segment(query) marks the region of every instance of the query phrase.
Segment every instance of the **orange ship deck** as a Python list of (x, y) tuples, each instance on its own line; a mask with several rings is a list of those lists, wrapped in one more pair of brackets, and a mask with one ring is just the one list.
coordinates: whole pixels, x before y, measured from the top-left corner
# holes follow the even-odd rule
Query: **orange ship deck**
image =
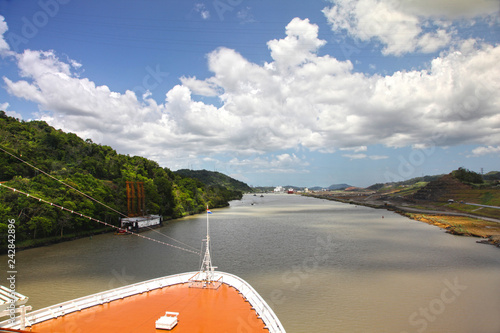
[[(264, 323), (257, 315), (250, 305), (236, 289), (226, 284), (222, 284), (218, 289), (212, 289), (190, 288), (188, 282), (165, 287), (75, 312), (31, 326), (31, 332), (132, 332), (136, 333), (145, 332), (171, 332), (175, 333), (190, 332), (215, 332), (219, 333), (230, 332), (269, 332), (265, 327)], [(166, 311), (179, 312), (177, 325), (170, 331), (155, 329), (155, 323)]]

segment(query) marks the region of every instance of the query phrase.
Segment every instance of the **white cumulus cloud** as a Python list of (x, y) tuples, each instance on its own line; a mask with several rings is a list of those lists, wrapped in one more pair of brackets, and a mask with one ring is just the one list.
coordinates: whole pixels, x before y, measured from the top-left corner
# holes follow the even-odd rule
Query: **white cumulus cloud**
[(210, 13), (208, 9), (206, 8), (205, 4), (201, 3), (197, 3), (196, 5), (195, 3), (194, 11), (200, 14), (201, 18), (204, 20), (206, 20), (210, 18)]
[(1, 14), (0, 16), (0, 55), (3, 56), (7, 54), (10, 54), (10, 47), (6, 41), (4, 35), (8, 30), (8, 26), (6, 22), (5, 23), (5, 19)]
[(486, 147), (478, 147), (472, 150), (472, 155), (468, 156), (469, 157), (476, 157), (485, 155), (496, 154), (500, 154), (500, 146), (488, 146)]
[[(500, 65), (500, 47), (469, 40), (435, 58), (425, 69), (399, 72), (389, 75), (355, 73), (351, 61), (341, 61), (329, 55), (319, 56), (317, 50), (326, 43), (318, 38), (318, 27), (308, 21), (295, 18), (286, 26), (286, 38), (270, 41), (268, 45), (273, 61), (263, 64), (253, 63), (234, 50), (220, 47), (208, 55), (208, 68), (214, 75), (202, 80), (192, 77), (180, 77), (180, 83), (166, 92), (164, 101), (157, 102), (146, 95), (140, 101), (132, 90), (121, 93), (112, 91), (105, 85), (98, 86), (89, 78), (81, 78), (75, 71), (85, 67), (71, 60), (63, 61), (52, 51), (26, 51), (16, 57), (21, 79), (17, 81), (4, 77), (4, 84), (10, 94), (37, 103), (40, 109), (40, 117), (54, 126), (114, 147), (121, 151), (150, 157), (172, 168), (185, 167), (188, 160), (203, 156), (214, 157), (223, 154), (234, 156), (231, 163), (236, 166), (257, 166), (280, 172), (307, 165), (303, 158), (291, 153), (302, 150), (332, 152), (343, 149), (349, 158), (383, 159), (387, 156), (366, 154), (367, 146), (377, 144), (393, 147), (412, 146), (443, 146), (463, 144), (497, 145), (500, 140)], [(193, 95), (219, 97), (220, 107), (193, 99)]]
[(234, 158), (229, 161), (229, 165), (234, 169), (243, 168), (258, 173), (309, 173), (306, 168), (310, 163), (294, 154), (285, 153), (277, 155), (271, 154), (271, 156), (263, 156), (247, 158)]
[(351, 37), (363, 41), (378, 41), (384, 46), (382, 52), (387, 55), (394, 55), (399, 56), (414, 52), (431, 53), (442, 49), (452, 44), (456, 32), (452, 23), (456, 19), (466, 20), (470, 24), (474, 24), (474, 19), (480, 18), (487, 19), (498, 15), (498, 2), (487, 0), (472, 1), (464, 0), (441, 0), (433, 1), (427, 0), (405, 1), (381, 0), (331, 0), (332, 5), (322, 10), (334, 32), (347, 32)]
[(268, 46), (271, 51), (271, 55), (277, 65), (283, 69), (300, 65), (314, 58), (314, 55), (318, 49), (326, 43), (326, 41), (318, 39), (318, 26), (309, 22), (309, 19), (302, 20), (298, 18), (294, 18), (286, 27), (286, 31), (287, 37), (279, 40), (272, 40), (267, 43)]
[(366, 154), (343, 154), (342, 156), (349, 158), (352, 160), (360, 159), (364, 159), (368, 157)]
[(13, 117), (19, 119), (23, 119), (22, 115), (15, 111), (8, 110), (10, 104), (7, 102), (3, 103), (0, 103), (0, 110), (5, 112), (7, 116)]

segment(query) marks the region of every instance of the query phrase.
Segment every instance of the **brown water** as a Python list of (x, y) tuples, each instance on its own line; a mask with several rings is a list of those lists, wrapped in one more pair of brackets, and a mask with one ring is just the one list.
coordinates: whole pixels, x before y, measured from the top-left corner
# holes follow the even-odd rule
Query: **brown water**
[[(242, 201), (233, 202), (230, 208), (215, 210), (211, 218), (212, 260), (219, 270), (239, 275), (250, 283), (274, 309), (288, 332), (500, 332), (500, 248), (476, 243), (476, 239), (449, 235), (438, 228), (386, 211), (291, 195), (267, 195), (263, 198), (246, 195)], [(18, 252), (16, 257), (18, 274), (16, 283), (18, 291), (30, 297), (30, 304), (38, 308), (92, 293), (152, 278), (199, 269), (200, 258), (193, 254), (131, 236), (118, 236), (107, 234), (51, 246)], [(158, 231), (199, 249), (205, 232), (206, 216), (196, 216), (168, 223)], [(142, 234), (168, 242), (173, 242), (156, 232)], [(8, 258), (3, 255), (0, 259), (3, 271)]]

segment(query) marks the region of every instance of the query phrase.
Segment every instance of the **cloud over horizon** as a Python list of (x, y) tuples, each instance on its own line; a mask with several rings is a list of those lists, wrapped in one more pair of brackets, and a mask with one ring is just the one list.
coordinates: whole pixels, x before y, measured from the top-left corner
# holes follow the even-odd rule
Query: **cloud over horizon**
[(8, 26), (6, 22), (4, 17), (0, 15), (0, 56), (4, 56), (7, 54), (9, 54), (10, 48), (4, 37), (4, 35), (8, 30)]
[(382, 54), (400, 56), (409, 53), (417, 52), (424, 53), (431, 53), (441, 50), (458, 42), (456, 27), (453, 21), (457, 19), (463, 24), (464, 20), (469, 26), (473, 26), (478, 18), (494, 21), (498, 19), (498, 5), (495, 1), (487, 0), (470, 1), (466, 0), (441, 0), (433, 1), (427, 0), (405, 1), (383, 0), (331, 0), (333, 6), (324, 8), (323, 12), (335, 33), (345, 31), (351, 37), (364, 42), (374, 40), (379, 42), (383, 45)]
[[(230, 153), (232, 165), (254, 165), (278, 172), (292, 170), (291, 165), (305, 168), (308, 164), (297, 153), (303, 150), (330, 153), (340, 150), (350, 150), (355, 153), (342, 155), (352, 159), (384, 159), (388, 156), (366, 154), (364, 147), (376, 144), (392, 147), (419, 145), (450, 146), (461, 144), (477, 144), (492, 147), (500, 142), (500, 66), (500, 47), (471, 39), (457, 41), (421, 70), (398, 71), (390, 75), (358, 73), (350, 61), (341, 61), (330, 55), (317, 55), (326, 42), (318, 38), (318, 26), (307, 19), (294, 18), (285, 28), (286, 38), (270, 40), (267, 44), (272, 61), (261, 64), (251, 62), (235, 50), (221, 47), (207, 54), (207, 66), (213, 76), (201, 79), (191, 76), (179, 77), (180, 83), (166, 92), (164, 100), (158, 103), (150, 95), (138, 96), (131, 90), (121, 93), (113, 91), (106, 85), (98, 85), (90, 78), (80, 77), (80, 64), (72, 60), (61, 60), (55, 51), (26, 50), (14, 56), (21, 79), (16, 81), (4, 76), (3, 81), (9, 94), (39, 104), (39, 118), (56, 127), (113, 147), (152, 158), (174, 169), (184, 167), (187, 159), (199, 156), (215, 157)], [(393, 8), (390, 2), (362, 0), (355, 7), (354, 16), (347, 21), (333, 21), (333, 14), (343, 16), (355, 3), (344, 0), (324, 12), (334, 29), (344, 29), (361, 38), (378, 38), (385, 46), (384, 53), (426, 52), (446, 48), (454, 33), (441, 27), (427, 33), (420, 28), (422, 14), (427, 10), (416, 4), (411, 8)], [(379, 11), (393, 18), (369, 34), (363, 22)], [(388, 32), (397, 27), (406, 32), (395, 40)], [(220, 106), (200, 101), (199, 96), (217, 98)], [(371, 2), (375, 9), (371, 13), (360, 7)], [(0, 31), (5, 33), (7, 25), (1, 18)], [(430, 15), (440, 15), (437, 7), (435, 13), (429, 9)], [(273, 154), (265, 158), (261, 154)]]

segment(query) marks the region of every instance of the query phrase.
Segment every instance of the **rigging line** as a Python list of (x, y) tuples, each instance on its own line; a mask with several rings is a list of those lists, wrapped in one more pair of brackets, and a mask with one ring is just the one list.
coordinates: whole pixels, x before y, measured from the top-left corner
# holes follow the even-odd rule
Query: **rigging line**
[[(0, 146), (0, 150), (6, 153), (24, 163), (39, 171), (53, 179), (74, 190), (95, 202), (96, 202), (113, 211), (124, 217), (128, 217), (128, 216), (114, 209), (86, 194), (56, 178), (42, 170), (22, 159), (7, 151)], [(192, 249), (196, 250), (195, 248), (191, 246), (173, 238), (153, 229), (153, 228), (149, 227), (149, 226), (145, 228), (147, 228), (160, 234), (167, 238), (168, 238)]]
[[(118, 230), (123, 230), (122, 228), (115, 226), (111, 224), (74, 211), (40, 198), (19, 190), (0, 183), (0, 188), (6, 188), (12, 191), (32, 198), (45, 203), (49, 205), (71, 213), (90, 220), (95, 221), (104, 225), (110, 227), (114, 228)], [(130, 231), (124, 230), (128, 233), (142, 238), (148, 240), (164, 245), (172, 247), (181, 250), (201, 256), (201, 253), (188, 249), (183, 248), (179, 246), (174, 245), (161, 241)]]
[(183, 245), (196, 251), (198, 250), (194, 247), (176, 239), (169, 236), (151, 227), (147, 226), (145, 227), (149, 229), (149, 230), (157, 233), (171, 240), (179, 243)]
[(202, 240), (201, 244), (199, 254), (200, 252), (200, 259), (198, 267), (201, 267), (203, 259), (202, 255), (203, 251), (203, 246), (204, 242)]
[(38, 171), (55, 180), (72, 189), (91, 200), (102, 205), (103, 206), (115, 212), (124, 217), (128, 216), (124, 214), (123, 213), (116, 210), (103, 203), (98, 200), (71, 186), (44, 171), (22, 159), (7, 151), (0, 146), (0, 150), (24, 163)]

